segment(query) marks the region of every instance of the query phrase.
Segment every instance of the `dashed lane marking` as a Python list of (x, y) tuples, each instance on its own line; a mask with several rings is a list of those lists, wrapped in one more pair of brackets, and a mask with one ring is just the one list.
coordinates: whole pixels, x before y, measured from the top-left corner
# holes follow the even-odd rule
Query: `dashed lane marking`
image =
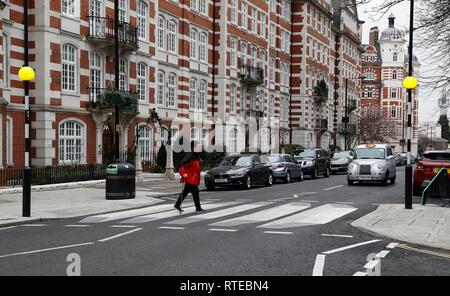
[(235, 232), (238, 230), (234, 229), (224, 229), (212, 228), (207, 230), (212, 231), (227, 232)]
[(360, 243), (354, 244), (347, 246), (339, 248), (324, 252), (322, 253), (327, 255), (343, 251), (354, 248), (361, 246), (370, 244), (381, 241), (381, 240), (376, 239), (378, 240), (373, 240)]
[(129, 234), (142, 230), (142, 228), (138, 228), (122, 233), (109, 237), (99, 240), (97, 241), (100, 242), (104, 242), (112, 240)]
[(277, 231), (265, 231), (262, 233), (271, 234), (284, 234), (288, 235), (293, 234), (293, 232), (289, 232)]
[(72, 225), (64, 225), (64, 227), (77, 227), (79, 228), (88, 227), (91, 225), (76, 224)]
[(332, 187), (324, 189), (323, 190), (323, 191), (327, 191), (339, 188), (345, 186), (343, 185), (339, 185), (337, 186)]
[(181, 230), (186, 228), (184, 227), (177, 227), (165, 226), (161, 226), (157, 228), (162, 229), (166, 229), (177, 230)]
[(331, 234), (321, 234), (321, 236), (332, 237), (338, 237), (349, 238), (353, 238), (353, 236), (351, 235), (347, 235)]

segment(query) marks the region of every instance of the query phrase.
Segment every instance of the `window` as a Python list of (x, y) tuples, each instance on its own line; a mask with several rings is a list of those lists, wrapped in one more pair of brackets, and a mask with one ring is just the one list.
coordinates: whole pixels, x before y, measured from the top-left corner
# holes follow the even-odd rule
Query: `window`
[(62, 50), (62, 91), (76, 92), (76, 73), (77, 69), (76, 60), (76, 49), (73, 45), (64, 44)]
[(241, 45), (241, 64), (246, 65), (247, 63), (247, 44), (244, 42), (242, 42)]
[(231, 53), (230, 51), (230, 56), (231, 62), (230, 60), (231, 67), (237, 67), (237, 39), (233, 38), (230, 43), (230, 47)]
[(275, 83), (275, 60), (272, 58), (271, 57), (269, 64), (269, 79), (270, 83)]
[(76, 0), (62, 0), (62, 13), (68, 16), (74, 17), (75, 16), (76, 6)]
[(207, 146), (208, 148), (209, 140), (209, 133), (208, 129), (204, 128), (201, 131), (201, 143), (204, 150)]
[(60, 124), (59, 129), (59, 161), (63, 163), (67, 162), (71, 163), (83, 161), (83, 155), (84, 145), (83, 141), (84, 133), (84, 126), (80, 123), (76, 121), (67, 121)]
[(199, 129), (195, 127), (193, 128), (191, 128), (191, 136), (190, 140), (193, 141), (199, 141)]
[(248, 4), (247, 2), (243, 2), (242, 4), (241, 17), (241, 26), (246, 29), (247, 29), (248, 25)]
[(157, 80), (157, 104), (159, 105), (163, 105), (164, 107), (165, 88), (165, 75), (163, 71), (158, 71)]
[(393, 62), (397, 62), (398, 56), (397, 52), (396, 54), (395, 52), (393, 55)]
[(270, 1), (269, 6), (270, 4), (270, 11), (277, 13), (276, 12), (276, 0), (268, 0)]
[(397, 97), (397, 89), (393, 88), (391, 90), (391, 97), (392, 99), (396, 99)]
[(266, 35), (266, 15), (264, 13), (260, 12), (260, 36), (264, 37), (265, 39)]
[(90, 51), (90, 93), (92, 97), (93, 98), (97, 98), (97, 97), (100, 93), (100, 91), (102, 87), (102, 71), (103, 73), (102, 64), (102, 59), (100, 54), (94, 51)]
[(5, 88), (8, 88), (9, 86), (9, 78), (10, 70), (9, 63), (10, 59), (9, 46), (9, 39), (7, 35), (3, 34), (3, 68), (3, 84)]
[(397, 71), (395, 70), (393, 70), (392, 75), (392, 79), (395, 80), (397, 79)]
[(203, 80), (201, 80), (199, 86), (199, 95), (198, 100), (199, 100), (198, 104), (198, 108), (201, 110), (206, 110), (206, 100), (207, 86), (207, 82)]
[(128, 90), (128, 68), (127, 61), (124, 59), (120, 59), (119, 64), (119, 89), (124, 91)]
[(230, 87), (230, 112), (233, 113), (236, 111), (236, 85), (232, 84)]
[(230, 17), (231, 22), (235, 24), (237, 24), (237, 0), (231, 0)]
[(397, 111), (396, 107), (392, 107), (391, 110), (391, 116), (392, 118), (396, 118), (397, 116)]
[(208, 1), (206, 0), (199, 0), (199, 12), (204, 15), (207, 15), (208, 11)]
[(137, 12), (138, 16), (138, 35), (140, 39), (147, 40), (147, 26), (148, 28), (147, 21), (147, 14), (148, 9), (146, 3), (142, 1), (139, 1), (138, 6)]
[(237, 151), (237, 131), (236, 127), (233, 127), (229, 132), (229, 141), (228, 152), (232, 153), (236, 153)]
[(276, 28), (275, 24), (270, 24), (270, 46), (275, 47), (276, 45)]
[(7, 116), (6, 121), (6, 159), (7, 165), (13, 165), (13, 137), (14, 133), (13, 128), (13, 120), (12, 118)]
[(176, 53), (176, 48), (177, 32), (177, 25), (175, 21), (169, 21), (168, 28), (168, 51), (174, 53)]
[(365, 72), (365, 76), (364, 74), (366, 80), (375, 80), (375, 75), (373, 71), (369, 71)]
[(197, 100), (196, 93), (197, 95), (197, 80), (193, 78), (191, 78), (190, 81), (190, 107), (191, 109), (195, 109), (197, 108), (196, 104)]
[(157, 35), (158, 41), (158, 48), (163, 50), (165, 49), (164, 42), (165, 23), (165, 19), (164, 18), (160, 16), (158, 19), (158, 31)]
[(168, 89), (169, 93), (168, 98), (169, 99), (168, 104), (169, 107), (175, 107), (176, 101), (176, 96), (177, 82), (177, 78), (175, 74), (171, 73), (169, 76), (168, 83)]
[(373, 92), (372, 87), (369, 87), (368, 89), (367, 96), (368, 98), (372, 98), (373, 94)]
[(197, 7), (197, 1), (199, 0), (190, 0), (190, 8), (194, 10), (195, 10), (199, 9)]
[(153, 136), (152, 130), (149, 126), (145, 125), (146, 126), (140, 126), (139, 129), (139, 138), (138, 143), (140, 150), (141, 161), (144, 162), (148, 162), (152, 160), (152, 145), (153, 147), (152, 134)]
[(269, 117), (273, 117), (274, 115), (275, 99), (276, 98), (272, 95), (270, 96), (269, 105)]
[(205, 33), (201, 33), (200, 36), (199, 55), (199, 57), (200, 61), (205, 62), (209, 61), (208, 60), (207, 47), (207, 34)]
[(140, 102), (141, 101), (146, 101), (147, 93), (147, 65), (143, 63), (138, 63), (137, 70), (137, 89)]
[(128, 0), (119, 0), (119, 19), (120, 21), (127, 22), (127, 17), (128, 17), (127, 13), (128, 9)]
[(173, 144), (175, 143), (179, 144), (179, 141), (178, 143), (175, 141), (179, 140), (178, 137), (179, 133), (179, 129), (177, 128), (171, 128), (171, 137), (172, 135), (171, 141), (171, 145), (175, 145)]
[(101, 17), (102, 15), (102, 10), (103, 6), (102, 1), (104, 0), (90, 0), (90, 6), (89, 10), (90, 16), (94, 16)]
[(251, 18), (252, 16), (251, 23), (251, 31), (256, 34), (257, 32), (257, 10), (256, 8), (252, 8), (252, 13)]
[(190, 44), (190, 57), (194, 59), (197, 59), (197, 48), (198, 46), (197, 42), (198, 34), (196, 30), (195, 29), (191, 29), (190, 36), (191, 41)]

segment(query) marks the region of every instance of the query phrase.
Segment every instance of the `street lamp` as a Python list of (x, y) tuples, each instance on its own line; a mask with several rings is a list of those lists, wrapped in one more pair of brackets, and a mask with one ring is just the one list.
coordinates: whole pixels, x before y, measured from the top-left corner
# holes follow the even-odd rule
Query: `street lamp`
[(166, 144), (166, 164), (165, 173), (167, 177), (171, 180), (174, 180), (175, 178), (174, 174), (173, 159), (171, 143), (172, 138), (172, 134), (170, 129), (166, 127), (161, 124), (161, 119), (155, 109), (156, 108), (153, 108), (150, 114), (150, 121), (155, 124), (156, 124), (157, 122), (161, 129), (165, 130), (168, 134), (168, 138)]
[(28, 62), (26, 65), (21, 68), (18, 73), (19, 78), (24, 82), (25, 90), (25, 150), (24, 166), (23, 177), (23, 188), (22, 192), (23, 194), (22, 213), (23, 217), (30, 217), (31, 213), (31, 169), (29, 160), (30, 160), (29, 154), (30, 152), (30, 127), (29, 129), (30, 121), (29, 94), (29, 82), (35, 79), (35, 71), (31, 67), (27, 66)]
[(417, 79), (413, 75), (413, 30), (414, 30), (413, 26), (414, 0), (410, 0), (410, 17), (409, 32), (408, 61), (408, 76), (403, 80), (403, 84), (404, 88), (408, 90), (407, 119), (408, 124), (407, 127), (407, 164), (405, 170), (405, 209), (412, 209), (412, 176), (411, 153), (412, 127), (412, 90), (417, 87)]

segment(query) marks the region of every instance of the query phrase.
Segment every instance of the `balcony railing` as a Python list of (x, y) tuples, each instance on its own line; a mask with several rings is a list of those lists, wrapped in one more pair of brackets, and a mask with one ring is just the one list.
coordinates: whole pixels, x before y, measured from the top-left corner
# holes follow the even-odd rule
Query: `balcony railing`
[(259, 85), (263, 83), (264, 83), (264, 72), (262, 68), (260, 68), (249, 66), (243, 66), (242, 65), (240, 74), (241, 76), (241, 82), (245, 84), (255, 85)]
[[(114, 28), (115, 20), (111, 18), (106, 17), (92, 16), (88, 16), (89, 22), (89, 32), (87, 37), (92, 40), (103, 40), (112, 43), (114, 42)], [(129, 23), (121, 21), (119, 21), (119, 28), (118, 32), (119, 38), (119, 42), (133, 50), (136, 50), (138, 47), (138, 28), (137, 28)]]

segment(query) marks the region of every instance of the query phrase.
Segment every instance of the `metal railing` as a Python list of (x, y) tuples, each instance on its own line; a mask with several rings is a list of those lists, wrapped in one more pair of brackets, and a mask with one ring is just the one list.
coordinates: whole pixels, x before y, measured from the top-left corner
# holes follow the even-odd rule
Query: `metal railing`
[(241, 70), (240, 74), (242, 83), (258, 85), (264, 83), (264, 70), (261, 68), (254, 67), (250, 66), (244, 66), (241, 66)]
[[(103, 39), (110, 41), (114, 41), (114, 30), (115, 20), (111, 18), (106, 17), (92, 16), (88, 16), (89, 22), (89, 31), (88, 38)], [(119, 29), (118, 33), (119, 37), (119, 42), (130, 46), (137, 49), (138, 47), (138, 28), (134, 26), (127, 22), (119, 21)]]

